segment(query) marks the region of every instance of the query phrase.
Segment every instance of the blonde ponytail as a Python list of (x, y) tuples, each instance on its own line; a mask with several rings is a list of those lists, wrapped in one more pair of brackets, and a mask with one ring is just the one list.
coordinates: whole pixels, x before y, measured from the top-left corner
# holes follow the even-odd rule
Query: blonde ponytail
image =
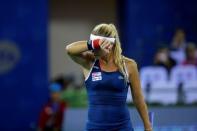
[(114, 59), (115, 64), (118, 66), (119, 71), (123, 74), (125, 81), (126, 83), (128, 79), (128, 78), (125, 67), (123, 61), (125, 61), (125, 57), (122, 54), (121, 44), (120, 42), (118, 33), (116, 28), (114, 24), (107, 24), (103, 23), (98, 25), (93, 29), (92, 33), (96, 35), (99, 35), (109, 37), (114, 37), (116, 39), (115, 42), (115, 46), (113, 51)]

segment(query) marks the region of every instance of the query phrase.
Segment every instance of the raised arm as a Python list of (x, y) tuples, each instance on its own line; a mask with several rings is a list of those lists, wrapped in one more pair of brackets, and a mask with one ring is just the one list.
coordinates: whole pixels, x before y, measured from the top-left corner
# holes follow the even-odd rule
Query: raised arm
[(78, 41), (73, 43), (72, 43), (68, 45), (67, 45), (65, 49), (67, 53), (71, 58), (72, 60), (80, 65), (84, 68), (88, 70), (91, 68), (91, 64), (92, 64), (95, 58), (94, 59), (94, 54), (90, 51), (88, 49), (87, 45), (87, 41)]
[(149, 119), (147, 106), (144, 100), (144, 97), (142, 93), (140, 81), (139, 76), (137, 65), (137, 63), (135, 61), (131, 60), (130, 59), (128, 63), (127, 66), (128, 64), (129, 74), (129, 80), (131, 84), (131, 92), (133, 99), (133, 101), (137, 109), (144, 124), (145, 131), (152, 131), (151, 123), (150, 123)]

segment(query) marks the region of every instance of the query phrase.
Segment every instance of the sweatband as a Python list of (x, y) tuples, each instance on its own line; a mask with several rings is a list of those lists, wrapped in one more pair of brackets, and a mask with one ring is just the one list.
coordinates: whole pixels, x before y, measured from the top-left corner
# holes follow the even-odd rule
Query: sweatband
[(105, 39), (111, 42), (111, 43), (115, 43), (115, 38), (109, 37), (100, 36), (91, 34), (90, 36), (90, 40), (93, 40), (91, 41), (98, 39)]
[(87, 46), (89, 51), (90, 50), (99, 49), (100, 48), (99, 41), (101, 39), (93, 39), (95, 40), (91, 40), (87, 41)]
[(87, 43), (88, 50), (93, 50), (92, 41), (93, 40), (88, 40)]

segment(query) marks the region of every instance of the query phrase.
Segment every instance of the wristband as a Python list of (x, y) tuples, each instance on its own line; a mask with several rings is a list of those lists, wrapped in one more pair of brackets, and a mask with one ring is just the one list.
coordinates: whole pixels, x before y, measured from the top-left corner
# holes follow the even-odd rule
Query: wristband
[(90, 40), (87, 41), (87, 46), (89, 51), (90, 50), (99, 49), (100, 48), (99, 41), (99, 40), (104, 39), (112, 43), (113, 45), (115, 42), (115, 38), (111, 37), (98, 36), (96, 35), (91, 34), (90, 36)]
[(88, 40), (87, 43), (88, 50), (93, 50), (92, 43), (91, 45), (92, 41), (90, 40)]
[(107, 37), (95, 35), (91, 34), (90, 36), (90, 40), (104, 39), (105, 39), (111, 42), (111, 43), (115, 43), (115, 38), (113, 37)]
[(145, 129), (145, 131), (152, 131), (152, 128), (148, 128), (150, 129)]
[(99, 41), (101, 39), (93, 39), (95, 40), (91, 40), (87, 41), (87, 46), (89, 51), (90, 50), (99, 49), (100, 48)]

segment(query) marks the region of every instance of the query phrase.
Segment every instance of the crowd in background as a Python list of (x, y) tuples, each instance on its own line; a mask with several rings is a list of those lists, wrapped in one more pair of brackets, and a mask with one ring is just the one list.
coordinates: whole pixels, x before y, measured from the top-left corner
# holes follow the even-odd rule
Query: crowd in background
[(179, 65), (192, 65), (197, 66), (197, 55), (196, 44), (193, 42), (188, 42), (186, 39), (186, 35), (183, 29), (177, 29), (173, 37), (172, 42), (170, 46), (168, 46), (164, 44), (160, 45), (160, 47), (158, 48), (154, 58), (154, 65), (157, 65), (162, 66), (168, 70), (169, 73), (170, 71), (174, 66)]
[(142, 88), (144, 92), (146, 101), (149, 103), (158, 103), (166, 105), (169, 104), (180, 104), (178, 103), (187, 104), (195, 104), (197, 101), (196, 92), (197, 94), (197, 52), (196, 43), (187, 41), (186, 34), (183, 29), (177, 29), (174, 34), (172, 40), (171, 44), (159, 44), (159, 48), (157, 50), (153, 59), (153, 65), (145, 66), (140, 69), (140, 76)]

